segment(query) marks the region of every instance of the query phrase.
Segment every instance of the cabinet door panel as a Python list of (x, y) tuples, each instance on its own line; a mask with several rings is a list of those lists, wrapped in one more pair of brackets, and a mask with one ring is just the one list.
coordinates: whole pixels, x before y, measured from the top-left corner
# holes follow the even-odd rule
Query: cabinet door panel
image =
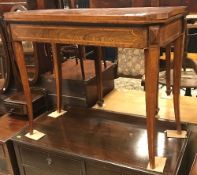
[(58, 172), (62, 172), (59, 174), (70, 175), (80, 175), (81, 173), (81, 161), (72, 159), (70, 157), (64, 156), (65, 155), (60, 156), (54, 153), (42, 151), (41, 149), (35, 149), (34, 147), (30, 148), (24, 147), (20, 147), (21, 159), (24, 166), (28, 166), (33, 167), (36, 169), (44, 170), (42, 171), (44, 172), (48, 172), (47, 175), (50, 175), (50, 173)]

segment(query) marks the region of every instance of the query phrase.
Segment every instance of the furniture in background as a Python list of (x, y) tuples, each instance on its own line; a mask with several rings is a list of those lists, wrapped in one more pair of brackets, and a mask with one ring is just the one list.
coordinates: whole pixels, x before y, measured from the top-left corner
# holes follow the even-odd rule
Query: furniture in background
[[(187, 52), (189, 53), (193, 53), (191, 54), (195, 53), (197, 56), (197, 48), (195, 44), (197, 37), (197, 11), (196, 9), (196, 13), (187, 16), (187, 27), (188, 31), (187, 33), (188, 37), (187, 44)], [(193, 68), (195, 73), (197, 74), (197, 59), (196, 57), (194, 61), (194, 58), (190, 58), (189, 54), (188, 53), (187, 58), (188, 60), (184, 62), (189, 64), (187, 65), (186, 63), (185, 67), (188, 67)]]
[(6, 26), (3, 20), (3, 13), (8, 12), (16, 5), (26, 5), (26, 1), (24, 0), (0, 0), (0, 14), (1, 12), (0, 21), (0, 34), (1, 38), (0, 43), (0, 52), (1, 50), (0, 57), (1, 57), (0, 60), (0, 94), (5, 93), (5, 92), (8, 88), (10, 80), (11, 75), (12, 77), (12, 71), (14, 75), (16, 72), (15, 68), (12, 61), (12, 56), (10, 52), (10, 47), (8, 39), (8, 35), (7, 33)]
[(53, 9), (64, 8), (63, 1), (61, 0), (26, 0), (28, 5), (28, 9), (30, 10), (41, 9)]
[(89, 0), (89, 7), (92, 8), (120, 8), (131, 7), (132, 5), (132, 0), (117, 0), (114, 4), (114, 1), (112, 0), (106, 0), (108, 1), (102, 0)]
[(7, 12), (11, 11), (12, 7), (16, 5), (21, 5), (26, 6), (26, 0), (0, 0), (0, 6), (1, 12)]
[[(16, 96), (15, 94), (22, 91), (21, 81), (15, 59), (13, 48), (8, 36), (4, 20), (2, 18), (1, 23), (1, 31), (3, 31), (3, 37), (2, 41), (6, 40), (6, 45), (2, 45), (7, 47), (7, 51), (9, 55), (9, 59), (7, 59), (3, 62), (11, 62), (5, 64), (4, 68), (7, 68), (7, 73), (5, 74), (7, 77), (4, 82), (4, 87), (0, 89), (5, 89), (2, 91), (6, 91), (8, 85), (10, 74), (16, 80), (10, 84), (8, 91), (4, 92), (0, 97), (0, 113), (4, 113), (8, 112), (4, 106), (4, 102), (3, 102), (6, 98), (14, 100), (12, 107), (16, 106), (16, 111), (19, 110), (17, 107), (21, 106), (23, 110), (27, 107), (21, 105), (25, 103), (21, 97), (20, 99), (20, 95)], [(25, 53), (27, 70), (28, 70), (29, 80), (31, 86), (35, 86), (38, 81), (41, 74), (52, 70), (51, 54), (50, 53), (47, 45), (42, 43), (36, 43), (26, 42), (24, 39), (23, 44), (23, 48)], [(46, 0), (33, 0), (29, 1), (21, 0), (8, 0), (6, 1), (0, 1), (0, 8), (2, 13), (12, 11), (22, 11), (27, 9), (31, 9), (56, 8), (61, 7), (60, 1)], [(21, 102), (19, 106), (14, 104), (18, 103), (17, 100)], [(14, 96), (12, 99), (12, 94)], [(14, 97), (18, 97), (17, 99)], [(41, 89), (42, 92), (42, 86)], [(14, 101), (15, 98), (15, 102)]]
[(7, 89), (9, 85), (11, 76), (11, 64), (10, 55), (8, 49), (8, 45), (7, 38), (8, 36), (5, 27), (2, 17), (1, 15), (0, 18), (0, 93), (4, 93)]
[[(98, 98), (97, 90), (97, 86), (95, 72), (95, 65), (94, 60), (88, 59), (83, 60), (84, 67), (85, 79), (83, 80), (81, 75), (81, 71), (80, 64), (76, 64), (76, 60), (74, 59), (69, 59), (61, 63), (62, 69), (62, 97), (63, 105), (66, 106), (76, 106), (85, 108), (90, 107), (92, 107), (96, 102)], [(55, 78), (54, 74), (50, 73), (45, 73), (40, 76), (40, 82), (36, 85), (39, 87), (46, 88), (49, 95), (50, 105), (50, 109), (53, 109), (56, 105), (56, 95)], [(102, 67), (103, 80), (103, 94), (105, 95), (112, 91), (114, 88), (114, 74), (116, 66), (116, 65), (110, 62), (107, 62), (107, 66), (106, 68)]]
[(196, 12), (197, 10), (197, 5), (195, 0), (131, 0), (132, 2), (132, 6), (135, 7), (140, 7), (145, 6), (143, 7), (154, 6), (164, 6), (162, 7), (169, 6), (188, 6), (188, 10), (192, 13)]
[[(1, 53), (0, 64), (1, 64), (0, 68), (3, 74), (0, 73), (1, 74), (0, 83), (0, 114), (2, 114), (6, 113), (6, 111), (3, 104), (3, 100), (6, 96), (6, 94), (10, 93), (11, 89), (15, 88), (14, 87), (14, 84), (18, 86), (19, 88), (20, 80), (19, 76), (17, 76), (18, 73), (16, 68), (16, 64), (15, 64), (13, 55), (11, 47), (9, 40), (8, 31), (7, 33), (7, 28), (3, 19), (3, 15), (5, 12), (9, 12), (12, 8), (13, 6), (18, 5), (26, 5), (26, 1), (24, 0), (0, 0), (0, 11), (1, 15), (0, 20), (0, 29), (1, 43), (0, 41)], [(14, 81), (9, 81), (12, 79), (14, 79)]]
[[(163, 6), (188, 6), (188, 8), (191, 13), (195, 13), (197, 10), (196, 0), (116, 0), (117, 3), (118, 4), (122, 3), (121, 7), (127, 7), (127, 5), (134, 7), (147, 7), (154, 6), (152, 7)], [(105, 0), (107, 1), (101, 0), (100, 1), (100, 3), (97, 2), (93, 0), (90, 0), (93, 2), (91, 2), (88, 0), (78, 0), (77, 3), (78, 7), (81, 8), (88, 8), (90, 4), (95, 5), (98, 7), (102, 7), (106, 6), (107, 7), (108, 3), (110, 4), (114, 4), (114, 8), (117, 7), (119, 7), (119, 5), (115, 5), (117, 4), (112, 2), (115, 2), (111, 0)], [(72, 1), (75, 2), (75, 0), (70, 0), (72, 3)], [(110, 7), (112, 5), (108, 6)]]
[(7, 114), (6, 114), (0, 117), (0, 140), (0, 174), (3, 175), (19, 175), (19, 171), (17, 162), (15, 154), (13, 145), (10, 139), (10, 138), (14, 136), (26, 126), (28, 122), (25, 120), (13, 115)]
[[(185, 52), (183, 62), (182, 68), (183, 67), (181, 79), (181, 88), (185, 89), (185, 95), (188, 96), (192, 96), (192, 89), (196, 89), (197, 87), (197, 61), (193, 60), (192, 59), (188, 57), (188, 53), (192, 51), (193, 52), (197, 52), (197, 50), (195, 50), (194, 46), (190, 44), (190, 40), (194, 40), (196, 35), (196, 33), (195, 28), (197, 31), (197, 26), (195, 22), (196, 20), (197, 22), (197, 16), (195, 15), (188, 15), (187, 18), (187, 24), (186, 41)], [(169, 86), (173, 86), (172, 78), (173, 79), (172, 75), (172, 71), (170, 72), (161, 72), (160, 75), (159, 81), (162, 85), (166, 85), (167, 87), (167, 94), (169, 95), (171, 91)], [(169, 63), (171, 62), (171, 49), (169, 49), (168, 54), (166, 57), (168, 59), (167, 63)], [(169, 67), (173, 67), (169, 64), (168, 66)], [(166, 84), (166, 80), (168, 81), (167, 86)], [(173, 62), (172, 60), (172, 64), (173, 66)]]

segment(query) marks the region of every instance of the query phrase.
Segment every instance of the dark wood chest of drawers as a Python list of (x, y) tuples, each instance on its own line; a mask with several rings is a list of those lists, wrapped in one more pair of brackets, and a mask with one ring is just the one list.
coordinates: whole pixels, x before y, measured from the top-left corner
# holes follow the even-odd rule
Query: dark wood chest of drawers
[[(55, 119), (45, 116), (39, 117), (35, 122), (35, 129), (45, 133), (47, 135), (38, 141), (34, 141), (29, 139), (24, 136), (27, 131), (25, 130), (12, 139), (13, 140), (21, 175), (94, 175), (159, 175), (160, 173), (153, 172), (146, 169), (148, 162), (145, 119), (123, 115), (110, 113), (97, 110), (71, 109), (65, 115), (59, 118)], [(157, 155), (166, 157), (167, 161), (163, 175), (177, 175), (183, 172), (179, 173), (179, 168), (182, 162), (182, 158), (187, 144), (187, 139), (167, 139), (163, 132), (166, 128), (171, 129), (175, 128), (174, 123), (168, 122), (158, 121), (157, 138)]]
[[(62, 66), (62, 96), (63, 104), (66, 105), (70, 106), (89, 107), (93, 106), (96, 102), (98, 98), (97, 91), (96, 78), (95, 74), (94, 61), (92, 60), (84, 60), (85, 76), (85, 80), (82, 79), (80, 64), (76, 64), (75, 60), (73, 59), (69, 59), (63, 63)], [(116, 69), (116, 65), (110, 62), (107, 62), (107, 68), (105, 69), (103, 65), (103, 94), (105, 95), (107, 94), (114, 89), (114, 73)], [(46, 74), (41, 75), (40, 80), (40, 82), (38, 86), (47, 89), (49, 94), (50, 104), (54, 104), (55, 107), (56, 101), (56, 90), (55, 85), (54, 76), (55, 75), (46, 73)]]

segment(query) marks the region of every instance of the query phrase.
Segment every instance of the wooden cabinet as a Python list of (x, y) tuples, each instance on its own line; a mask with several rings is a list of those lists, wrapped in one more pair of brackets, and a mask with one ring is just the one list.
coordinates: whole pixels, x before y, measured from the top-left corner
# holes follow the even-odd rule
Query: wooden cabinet
[[(69, 110), (65, 115), (56, 119), (45, 116), (39, 117), (35, 122), (35, 129), (41, 131), (47, 135), (38, 141), (31, 140), (23, 136), (27, 133), (26, 129), (13, 138), (14, 146), (21, 175), (160, 175), (160, 173), (153, 172), (146, 169), (148, 162), (146, 139), (145, 118), (139, 118), (118, 114), (89, 109), (87, 110), (75, 108)], [(165, 128), (172, 129), (176, 126), (172, 123), (158, 121), (158, 131), (157, 129), (158, 138), (157, 142), (158, 154), (167, 158), (167, 162), (164, 171), (163, 175), (182, 175), (179, 171), (187, 142), (187, 139), (167, 139), (163, 132)]]
[(28, 122), (22, 119), (19, 119), (15, 116), (10, 116), (7, 114), (8, 115), (1, 116), (0, 119), (0, 161), (0, 175), (19, 175), (19, 171), (18, 168), (15, 154), (13, 146), (11, 140), (10, 142), (10, 138), (20, 131), (26, 124)]
[(26, 0), (0, 0), (0, 11), (2, 12), (6, 12), (10, 11), (13, 6), (16, 5), (20, 5), (18, 4), (22, 5), (26, 5)]

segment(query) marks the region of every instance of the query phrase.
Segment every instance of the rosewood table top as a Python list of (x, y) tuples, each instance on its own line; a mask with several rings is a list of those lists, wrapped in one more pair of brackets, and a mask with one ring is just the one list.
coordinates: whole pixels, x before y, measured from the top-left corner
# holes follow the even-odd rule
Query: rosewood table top
[(122, 24), (153, 24), (164, 23), (173, 17), (177, 17), (177, 15), (181, 15), (186, 14), (186, 7), (149, 7), (143, 8), (120, 8), (86, 9), (81, 9), (59, 10), (44, 10), (46, 11), (40, 10), (15, 13), (9, 13), (5, 14), (6, 21), (18, 21), (22, 22), (26, 21), (31, 22), (68, 22), (99, 23)]

